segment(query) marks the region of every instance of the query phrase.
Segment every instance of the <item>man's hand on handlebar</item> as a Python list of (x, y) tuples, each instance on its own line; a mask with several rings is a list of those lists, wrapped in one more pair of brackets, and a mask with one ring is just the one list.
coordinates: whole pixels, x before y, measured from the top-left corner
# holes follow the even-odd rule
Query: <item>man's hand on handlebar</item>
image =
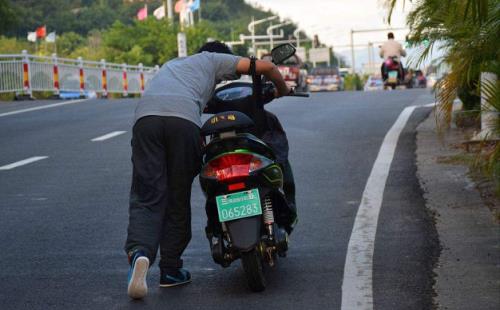
[(275, 98), (279, 98), (290, 94), (294, 92), (294, 89), (292, 87), (286, 86), (286, 93), (280, 93), (278, 89), (279, 88), (274, 88), (274, 94)]

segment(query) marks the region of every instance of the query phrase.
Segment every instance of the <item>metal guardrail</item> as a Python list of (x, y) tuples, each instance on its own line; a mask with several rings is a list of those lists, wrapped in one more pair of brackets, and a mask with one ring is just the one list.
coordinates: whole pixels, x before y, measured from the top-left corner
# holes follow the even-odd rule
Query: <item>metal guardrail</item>
[(146, 67), (141, 64), (136, 66), (124, 64), (108, 63), (103, 59), (99, 62), (82, 60), (81, 56), (77, 59), (58, 58), (54, 53), (51, 57), (29, 55), (25, 49), (22, 54), (0, 55), (0, 93), (13, 92), (31, 96), (33, 91), (52, 91), (55, 95), (59, 95), (61, 91), (67, 91), (80, 92), (80, 95), (84, 95), (86, 91), (93, 91), (106, 97), (110, 93), (116, 93), (126, 95), (131, 94), (142, 94), (145, 86), (159, 70), (159, 66), (151, 67)]

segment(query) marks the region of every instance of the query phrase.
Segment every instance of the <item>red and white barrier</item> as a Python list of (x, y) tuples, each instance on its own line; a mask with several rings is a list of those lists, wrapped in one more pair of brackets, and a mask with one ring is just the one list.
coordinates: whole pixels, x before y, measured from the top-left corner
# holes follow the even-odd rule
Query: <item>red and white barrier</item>
[(30, 80), (31, 80), (30, 73), (30, 63), (28, 55), (26, 50), (23, 50), (23, 86), (24, 92), (28, 95), (32, 95), (31, 85)]
[(147, 67), (140, 65), (136, 66), (124, 64), (108, 63), (104, 60), (98, 62), (83, 60), (82, 58), (74, 59), (60, 58), (55, 55), (50, 57), (29, 55), (25, 50), (22, 54), (0, 55), (0, 93), (13, 92), (17, 94), (25, 94), (31, 96), (33, 91), (47, 91), (52, 92), (56, 95), (67, 92), (77, 92), (81, 95), (85, 95), (89, 92), (100, 94), (104, 97), (111, 93), (120, 94), (126, 96), (130, 94), (142, 94), (148, 82), (158, 72), (159, 67)]
[(141, 95), (143, 94), (145, 87), (144, 79), (144, 75), (143, 64), (141, 63), (139, 63), (140, 85), (140, 91)]
[(128, 96), (128, 86), (127, 71), (126, 64), (122, 64), (123, 72), (122, 78), (123, 92), (123, 96)]
[(58, 62), (56, 54), (53, 54), (52, 58), (53, 62), (53, 77), (54, 93), (55, 95), (59, 95), (60, 93), (59, 74), (58, 66)]
[(106, 65), (106, 61), (103, 59), (101, 59), (102, 77), (101, 83), (102, 87), (102, 95), (103, 97), (107, 97), (108, 96), (107, 85), (107, 76)]
[(84, 94), (85, 88), (85, 79), (83, 65), (83, 61), (81, 57), (78, 57), (79, 76), (79, 87), (80, 95), (82, 96), (86, 95)]

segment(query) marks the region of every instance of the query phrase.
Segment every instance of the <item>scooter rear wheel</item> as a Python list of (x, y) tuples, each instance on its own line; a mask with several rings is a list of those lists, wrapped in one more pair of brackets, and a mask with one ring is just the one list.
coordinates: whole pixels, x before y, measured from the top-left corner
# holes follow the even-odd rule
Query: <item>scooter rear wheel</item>
[(263, 272), (262, 261), (256, 250), (255, 249), (250, 251), (241, 253), (242, 266), (244, 270), (248, 285), (251, 290), (255, 292), (260, 292), (265, 290), (266, 286), (266, 280)]

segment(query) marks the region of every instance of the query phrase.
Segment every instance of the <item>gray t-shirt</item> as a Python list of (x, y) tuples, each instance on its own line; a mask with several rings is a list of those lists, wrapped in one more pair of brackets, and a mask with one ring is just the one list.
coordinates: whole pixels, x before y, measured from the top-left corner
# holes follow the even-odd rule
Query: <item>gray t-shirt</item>
[(142, 117), (150, 115), (165, 116), (173, 116), (186, 119), (201, 127), (201, 115), (207, 103), (212, 97), (216, 85), (224, 80), (232, 80), (240, 78), (235, 69), (241, 57), (226, 54), (203, 52), (191, 56), (174, 59), (165, 63), (154, 77), (148, 84), (141, 99), (140, 99), (135, 112), (135, 122)]

